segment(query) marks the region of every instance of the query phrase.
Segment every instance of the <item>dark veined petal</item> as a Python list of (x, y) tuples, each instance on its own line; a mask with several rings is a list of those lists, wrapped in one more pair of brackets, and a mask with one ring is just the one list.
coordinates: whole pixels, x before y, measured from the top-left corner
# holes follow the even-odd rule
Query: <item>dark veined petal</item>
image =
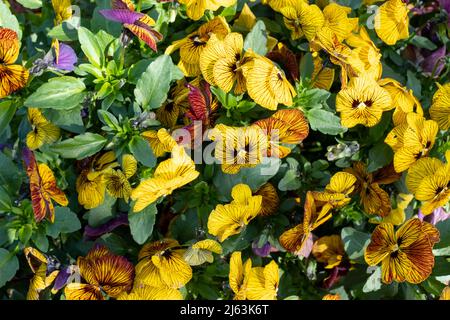
[(392, 251), (392, 248), (397, 244), (393, 225), (389, 223), (382, 223), (376, 227), (372, 234), (370, 243), (367, 247), (365, 253), (365, 259), (368, 264), (372, 266), (376, 265), (389, 256)]
[(144, 15), (143, 13), (142, 13), (131, 11), (127, 9), (103, 9), (98, 12), (106, 18), (113, 21), (119, 22), (123, 24), (132, 24)]

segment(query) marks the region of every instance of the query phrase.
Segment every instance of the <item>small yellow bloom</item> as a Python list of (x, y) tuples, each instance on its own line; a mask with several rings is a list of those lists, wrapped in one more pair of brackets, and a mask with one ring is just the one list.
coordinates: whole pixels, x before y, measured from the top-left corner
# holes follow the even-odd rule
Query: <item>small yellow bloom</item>
[(279, 103), (290, 107), (293, 103), (292, 98), (296, 96), (296, 91), (286, 78), (285, 73), (281, 70), (269, 59), (252, 52), (252, 50), (247, 50), (246, 55), (250, 61), (246, 62), (242, 67), (244, 76), (246, 80), (247, 91), (250, 97), (261, 106), (270, 110), (276, 110)]
[(248, 300), (276, 300), (279, 283), (279, 270), (278, 266), (276, 262), (272, 260), (271, 262), (264, 267), (255, 267), (250, 270), (248, 277), (248, 281), (247, 285), (246, 294)]
[(345, 39), (350, 35), (353, 30), (357, 28), (358, 24), (358, 18), (349, 18), (348, 15), (353, 10), (349, 7), (342, 6), (336, 3), (329, 3), (323, 10), (324, 19), (324, 23), (322, 28), (328, 28), (337, 35), (338, 39), (341, 41)]
[(439, 129), (437, 123), (432, 120), (427, 120), (421, 115), (413, 113), (409, 113), (407, 116), (407, 122), (396, 127), (389, 133), (385, 140), (386, 143), (389, 144), (394, 151), (394, 167), (397, 172), (402, 172), (406, 170), (419, 159), (428, 155), (434, 145), (435, 140)]
[(132, 189), (128, 179), (132, 177), (136, 173), (137, 169), (137, 161), (132, 155), (126, 154), (122, 156), (122, 163), (121, 170), (115, 170), (111, 168), (105, 171), (103, 175), (104, 182), (107, 190), (110, 195), (116, 198), (123, 198), (127, 202), (128, 202)]
[(175, 146), (172, 150), (172, 157), (160, 163), (156, 169), (152, 178), (142, 181), (137, 188), (132, 191), (131, 198), (136, 201), (136, 202), (133, 208), (134, 212), (139, 212), (162, 196), (166, 196), (172, 194), (173, 191), (189, 183), (197, 178), (199, 174), (199, 172), (195, 170), (195, 165), (191, 158), (186, 153), (183, 147), (179, 146)]
[(350, 128), (355, 126), (361, 124), (367, 127), (372, 127), (379, 123), (383, 112), (392, 109), (392, 101), (388, 92), (377, 84), (373, 79), (366, 77), (355, 77), (357, 78), (352, 78), (347, 88), (341, 90), (336, 97), (336, 110), (340, 113), (342, 125)]
[(183, 300), (183, 296), (179, 290), (166, 287), (154, 287), (142, 284), (138, 285), (135, 285), (130, 293), (124, 293), (119, 296), (116, 300)]
[(202, 18), (206, 10), (216, 11), (221, 7), (229, 7), (235, 4), (237, 0), (183, 0), (179, 0), (179, 3), (186, 5), (186, 13), (189, 18), (193, 20), (198, 20)]
[(27, 113), (29, 122), (31, 126), (32, 130), (27, 134), (26, 141), (27, 146), (32, 150), (38, 149), (43, 145), (48, 143), (52, 143), (58, 140), (60, 136), (60, 129), (47, 120), (42, 114), (40, 110), (36, 108), (28, 108)]
[(243, 168), (253, 167), (260, 163), (267, 149), (267, 138), (263, 131), (258, 127), (254, 126), (242, 127), (229, 127), (219, 123), (210, 133), (210, 137), (213, 141), (217, 141), (214, 152), (215, 158), (219, 160), (223, 172), (229, 174), (236, 174)]
[(158, 157), (162, 157), (167, 153), (172, 151), (172, 150), (177, 144), (175, 140), (165, 128), (162, 128), (157, 131), (153, 130), (146, 131), (141, 134), (149, 143), (152, 149), (155, 156)]
[(78, 193), (78, 202), (86, 209), (92, 209), (102, 204), (104, 200), (104, 196), (106, 188), (105, 182), (102, 174), (120, 165), (116, 161), (116, 157), (114, 152), (110, 151), (103, 154), (98, 154), (93, 157), (80, 161), (81, 167), (81, 172), (78, 177), (76, 183), (76, 189)]
[(281, 8), (280, 12), (284, 17), (284, 23), (287, 28), (291, 31), (291, 36), (292, 40), (295, 40), (305, 36), (309, 42), (323, 26), (325, 22), (324, 15), (318, 6), (314, 5), (310, 5), (303, 1), (297, 1), (294, 5)]
[(240, 250), (232, 253), (230, 260), (229, 279), (230, 288), (231, 288), (235, 295), (233, 300), (245, 300), (247, 297), (247, 286), (252, 266), (252, 262), (250, 258), (246, 260), (245, 264), (243, 264)]
[(212, 253), (220, 254), (222, 253), (222, 249), (221, 245), (217, 242), (211, 239), (206, 239), (197, 242), (192, 245), (188, 248), (184, 254), (184, 259), (192, 266), (197, 266), (202, 264), (206, 262), (211, 263), (215, 260)]
[(436, 209), (446, 204), (450, 199), (450, 151), (446, 151), (446, 158), (447, 162), (446, 164), (435, 158), (423, 158), (418, 160), (409, 168), (406, 180), (406, 184), (409, 191), (413, 193), (416, 199), (423, 202), (421, 209), (424, 215), (432, 213)]
[(442, 86), (438, 84), (439, 89), (436, 92), (433, 97), (432, 104), (430, 109), (430, 113), (431, 119), (437, 122), (441, 130), (448, 130), (450, 127), (450, 83), (442, 85)]
[(180, 51), (180, 61), (178, 65), (185, 75), (186, 76), (197, 76), (201, 74), (199, 63), (201, 54), (208, 42), (212, 34), (215, 34), (219, 39), (223, 39), (230, 31), (228, 24), (223, 17), (217, 17), (204, 24), (196, 31), (188, 35), (186, 38), (176, 41), (166, 49), (165, 54), (170, 54), (179, 49)]
[(208, 232), (213, 235), (218, 237), (218, 241), (222, 242), (229, 237), (236, 234), (239, 234), (246, 225), (259, 214), (260, 210), (261, 210), (262, 196), (259, 195), (253, 196), (250, 187), (244, 184), (239, 184), (233, 187), (231, 195), (234, 200), (229, 204), (223, 205), (219, 204), (210, 214), (208, 220)]
[(183, 257), (185, 250), (181, 248), (178, 242), (173, 239), (165, 239), (149, 243), (143, 246), (139, 253), (139, 261), (136, 267), (136, 274), (135, 285), (145, 285), (153, 287), (162, 288), (179, 289), (189, 282), (192, 277), (192, 270), (189, 264), (185, 261)]
[(318, 239), (314, 244), (312, 249), (312, 253), (318, 262), (326, 264), (325, 269), (331, 269), (337, 266), (342, 262), (345, 255), (344, 245), (340, 236), (338, 235), (332, 235), (330, 236), (325, 236)]
[(409, 11), (406, 4), (401, 0), (388, 0), (381, 5), (375, 16), (375, 30), (379, 38), (388, 45), (395, 45), (398, 40), (409, 38), (409, 20), (408, 13)]

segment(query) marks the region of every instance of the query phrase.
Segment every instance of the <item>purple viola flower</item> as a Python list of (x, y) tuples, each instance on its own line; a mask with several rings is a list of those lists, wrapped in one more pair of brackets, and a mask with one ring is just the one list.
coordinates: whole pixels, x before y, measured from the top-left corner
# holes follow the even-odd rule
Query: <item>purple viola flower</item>
[(302, 249), (298, 252), (297, 256), (302, 256), (306, 258), (310, 256), (313, 247), (314, 241), (314, 236), (311, 232), (305, 242), (305, 243), (302, 247)]
[(419, 210), (418, 214), (418, 218), (423, 221), (428, 222), (434, 225), (435, 225), (439, 222), (443, 221), (450, 218), (450, 213), (446, 212), (443, 208), (444, 207), (440, 207), (436, 209), (429, 215), (424, 215), (420, 209)]
[(430, 76), (438, 76), (443, 70), (445, 66), (446, 48), (447, 47), (443, 46), (432, 52), (427, 52), (428, 50), (422, 52), (424, 59), (421, 64), (424, 74)]
[(61, 289), (67, 284), (70, 277), (74, 272), (74, 266), (66, 266), (59, 272), (55, 280), (54, 287), (53, 285), (53, 290), (57, 291)]
[(54, 59), (53, 66), (54, 67), (60, 70), (69, 71), (73, 71), (77, 62), (77, 56), (75, 52), (69, 45), (60, 42), (59, 47), (59, 53), (58, 57)]
[(258, 247), (258, 241), (254, 241), (252, 244), (252, 249), (254, 253), (255, 254), (261, 257), (266, 257), (270, 256), (270, 252), (275, 252), (279, 251), (268, 242), (265, 243), (262, 247)]
[(85, 240), (90, 241), (92, 241), (96, 239), (104, 234), (109, 233), (118, 227), (122, 225), (128, 225), (128, 215), (126, 214), (119, 214), (118, 216), (110, 220), (106, 223), (98, 227), (93, 228), (95, 227), (87, 226), (85, 227), (84, 236)]

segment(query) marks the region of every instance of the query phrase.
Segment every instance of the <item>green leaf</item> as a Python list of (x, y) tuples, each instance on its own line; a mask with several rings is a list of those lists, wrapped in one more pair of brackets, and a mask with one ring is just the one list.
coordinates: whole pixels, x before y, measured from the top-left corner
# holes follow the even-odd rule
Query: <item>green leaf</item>
[(56, 207), (55, 210), (55, 219), (54, 223), (49, 223), (46, 230), (47, 234), (53, 238), (57, 238), (61, 233), (69, 233), (74, 232), (81, 229), (81, 224), (79, 220), (77, 215), (68, 208), (66, 207)]
[(6, 28), (12, 29), (13, 30), (17, 33), (19, 41), (22, 37), (22, 32), (19, 23), (17, 19), (11, 12), (9, 8), (6, 4), (5, 1), (0, 1), (0, 26)]
[(440, 249), (448, 247), (450, 247), (450, 219), (446, 219), (446, 220), (438, 222), (435, 227), (439, 230), (440, 234), (440, 240), (436, 245), (435, 243), (434, 249)]
[(341, 237), (344, 244), (344, 248), (346, 252), (350, 259), (354, 260), (361, 259), (364, 255), (365, 248), (369, 244), (370, 240), (370, 234), (368, 234), (358, 231), (353, 228), (349, 227), (344, 227), (341, 232)]
[(382, 288), (381, 287), (382, 283), (381, 282), (381, 267), (376, 267), (376, 268), (373, 273), (369, 276), (365, 284), (364, 283), (363, 292), (365, 293), (370, 292), (377, 291)]
[(425, 37), (417, 35), (413, 35), (415, 36), (411, 39), (411, 44), (412, 44), (417, 47), (422, 48), (428, 49), (428, 50), (432, 51), (438, 48), (437, 47), (432, 41)]
[(385, 145), (384, 141), (380, 141), (372, 147), (369, 151), (369, 156), (368, 171), (370, 172), (374, 172), (374, 171), (383, 167), (387, 165), (392, 161), (393, 157), (393, 152), (391, 148), (386, 144)]
[(43, 252), (47, 252), (48, 251), (49, 243), (46, 233), (46, 231), (44, 228), (40, 228), (32, 234), (32, 240), (33, 242), (39, 250)]
[(4, 130), (8, 127), (9, 123), (12, 119), (17, 109), (16, 104), (12, 103), (12, 101), (4, 101), (0, 103), (0, 135), (2, 134)]
[(148, 238), (149, 238), (153, 231), (153, 227), (155, 222), (155, 219), (157, 212), (156, 204), (154, 203), (145, 208), (139, 212), (134, 212), (130, 210), (128, 217), (130, 229), (134, 240), (140, 245), (146, 242)]
[(278, 188), (282, 191), (296, 190), (300, 188), (301, 184), (299, 177), (296, 170), (287, 170), (283, 178), (279, 181), (278, 186)]
[(312, 77), (313, 72), (314, 68), (314, 62), (313, 64), (312, 54), (309, 52), (308, 51), (303, 57), (300, 62), (300, 76), (302, 80), (305, 80), (307, 78), (311, 79)]
[(23, 245), (27, 245), (32, 235), (33, 230), (31, 224), (26, 224), (20, 227), (22, 228), (19, 229), (18, 236), (20, 241)]
[(305, 116), (307, 117), (311, 127), (313, 130), (323, 132), (321, 133), (332, 135), (336, 135), (340, 133), (346, 132), (347, 130), (346, 128), (341, 126), (340, 122), (340, 118), (333, 113), (319, 108), (315, 108), (307, 111)]
[(169, 91), (171, 82), (183, 78), (183, 74), (179, 68), (173, 64), (170, 56), (166, 55), (161, 55), (149, 65), (138, 81), (134, 92), (136, 97), (136, 101), (145, 109), (155, 109), (160, 107), (163, 102), (167, 100), (167, 96)]
[(416, 77), (416, 73), (409, 70), (407, 70), (407, 87), (408, 87), (413, 90), (415, 96), (419, 99), (421, 99), (422, 96), (421, 91), (421, 84), (420, 80)]
[(153, 151), (150, 145), (147, 140), (139, 136), (134, 136), (129, 143), (129, 147), (130, 151), (138, 161), (147, 167), (153, 168), (156, 164), (156, 157), (154, 156)]
[(7, 212), (11, 210), (12, 206), (11, 198), (10, 197), (6, 191), (1, 185), (0, 188), (0, 212)]
[(111, 219), (115, 214), (116, 210), (114, 205), (116, 202), (116, 198), (111, 197), (108, 193), (105, 193), (105, 197), (104, 201), (101, 205), (97, 207), (92, 209), (86, 214), (88, 218), (88, 224), (92, 227), (97, 227), (103, 224)]
[(120, 126), (118, 121), (116, 117), (111, 113), (105, 110), (97, 110), (98, 116), (100, 121), (104, 124), (113, 129), (117, 131), (120, 129)]
[(220, 201), (229, 201), (231, 198), (231, 191), (234, 186), (240, 183), (247, 184), (254, 192), (263, 185), (277, 173), (280, 167), (281, 163), (280, 159), (274, 158), (263, 158), (263, 162), (260, 164), (252, 168), (243, 168), (236, 174), (225, 174), (219, 166), (216, 170), (216, 173), (213, 179), (213, 183), (217, 190)]
[(52, 78), (46, 83), (40, 86), (32, 95), (28, 97), (24, 104), (29, 107), (39, 108), (64, 109), (64, 110), (71, 109), (79, 105), (83, 100), (85, 96), (84, 91), (86, 87), (82, 80), (74, 77), (66, 76)]
[(246, 37), (244, 43), (244, 50), (252, 49), (256, 53), (265, 56), (267, 53), (267, 36), (266, 27), (263, 21), (259, 20), (253, 27)]
[(73, 17), (54, 27), (48, 32), (48, 37), (56, 39), (60, 41), (76, 41), (78, 38), (78, 34), (77, 29), (72, 26), (76, 25), (79, 21), (80, 17)]
[(37, 9), (42, 7), (42, 0), (15, 0), (19, 3), (26, 8), (33, 9)]
[(104, 60), (104, 56), (99, 43), (95, 35), (91, 31), (81, 26), (78, 30), (78, 36), (81, 47), (82, 50), (88, 59), (91, 64), (97, 67), (102, 68)]
[(17, 257), (13, 254), (6, 250), (2, 248), (0, 248), (0, 288), (4, 286), (7, 282), (13, 278), (19, 268), (19, 263)]
[(101, 135), (88, 132), (60, 142), (54, 144), (50, 146), (50, 150), (57, 153), (64, 158), (74, 158), (79, 160), (90, 156), (96, 153), (101, 150), (108, 140)]
[(81, 106), (74, 107), (76, 108), (66, 110), (44, 109), (43, 112), (44, 116), (52, 123), (61, 128), (68, 131), (79, 134), (84, 133), (86, 129), (85, 129), (83, 121), (81, 115)]
[(20, 188), (22, 181), (22, 177), (16, 164), (8, 157), (4, 153), (0, 152), (0, 184), (8, 193), (10, 195), (16, 194)]

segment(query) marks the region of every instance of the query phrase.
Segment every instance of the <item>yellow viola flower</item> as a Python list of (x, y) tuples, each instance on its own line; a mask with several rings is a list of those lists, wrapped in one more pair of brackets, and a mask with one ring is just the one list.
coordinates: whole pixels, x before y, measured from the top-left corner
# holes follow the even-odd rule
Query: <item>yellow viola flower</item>
[(27, 112), (28, 120), (31, 126), (31, 131), (27, 134), (26, 139), (26, 143), (28, 147), (32, 150), (38, 149), (43, 145), (48, 143), (52, 143), (58, 140), (60, 136), (60, 129), (47, 120), (42, 114), (40, 110), (36, 108), (28, 108)]
[(221, 7), (227, 7), (231, 6), (235, 4), (237, 0), (183, 0), (179, 0), (179, 3), (186, 5), (186, 13), (189, 18), (193, 20), (198, 20), (202, 18), (206, 10), (216, 11)]
[(435, 158), (423, 158), (416, 161), (409, 169), (406, 178), (406, 184), (409, 191), (412, 192), (417, 200), (422, 201), (422, 213), (426, 215), (431, 213), (436, 209), (446, 204), (450, 199), (450, 151), (446, 151), (446, 158), (447, 162), (446, 164)]
[(64, 21), (70, 19), (72, 16), (71, 0), (51, 0), (52, 4), (55, 14), (55, 25), (59, 25), (60, 24)]
[(383, 223), (390, 223), (394, 225), (394, 226), (398, 226), (404, 223), (406, 219), (405, 211), (408, 206), (415, 197), (411, 194), (407, 194), (401, 193), (396, 196), (397, 203), (396, 208), (392, 208), (389, 214), (380, 220), (376, 218), (371, 218), (368, 222), (376, 224)]
[(450, 300), (450, 286), (446, 286), (443, 290), (440, 296), (439, 300)]
[(277, 190), (271, 183), (267, 182), (256, 191), (253, 195), (258, 195), (262, 197), (261, 209), (259, 213), (260, 216), (267, 216), (272, 215), (276, 213), (278, 209), (280, 201)]
[(233, 29), (236, 29), (236, 31), (243, 32), (247, 32), (251, 31), (251, 30), (256, 23), (256, 17), (251, 10), (249, 6), (245, 3), (239, 16), (235, 21), (233, 25)]
[(435, 139), (439, 129), (437, 123), (432, 120), (427, 120), (421, 115), (413, 113), (409, 113), (407, 116), (407, 123), (395, 127), (388, 135), (384, 141), (394, 150), (394, 167), (397, 172), (402, 172), (406, 170), (419, 159), (427, 156), (434, 145)]
[(246, 56), (250, 61), (246, 62), (242, 67), (244, 76), (246, 80), (247, 91), (251, 99), (261, 106), (270, 110), (276, 110), (279, 103), (288, 106), (292, 106), (293, 102), (292, 98), (296, 96), (295, 88), (289, 83), (283, 71), (276, 66), (271, 60), (255, 53), (250, 49), (246, 52)]
[(145, 138), (149, 143), (152, 149), (155, 156), (157, 157), (161, 157), (168, 153), (172, 151), (177, 144), (175, 140), (165, 128), (162, 128), (157, 131), (153, 130), (146, 131), (141, 134), (143, 138)]
[(325, 295), (322, 299), (323, 300), (342, 300), (340, 295), (338, 294), (329, 294)]
[(354, 71), (356, 72), (357, 76), (366, 76), (378, 81), (382, 75), (382, 70), (381, 55), (380, 51), (372, 41), (369, 35), (364, 27), (360, 27), (358, 35), (354, 33), (347, 37), (345, 41), (352, 48), (352, 52), (348, 60)]
[(343, 207), (348, 204), (352, 200), (348, 196), (354, 191), (357, 178), (350, 172), (338, 172), (331, 177), (329, 184), (326, 185), (325, 190), (321, 192), (317, 191), (312, 191), (311, 193), (317, 205), (322, 207), (325, 213), (330, 209), (337, 209)]
[(365, 251), (365, 260), (369, 266), (373, 266), (377, 265), (381, 262), (382, 282), (389, 284), (393, 281), (400, 282), (406, 281), (415, 284), (420, 283), (427, 279), (431, 273), (434, 265), (434, 257), (432, 250), (435, 243), (439, 241), (439, 231), (433, 226), (427, 222), (423, 222), (416, 218), (409, 220), (396, 231), (394, 231), (394, 226), (389, 223), (383, 223), (377, 226), (373, 232), (371, 237), (371, 241)]
[(130, 293), (124, 293), (119, 296), (116, 300), (183, 300), (183, 296), (179, 290), (170, 288), (162, 287), (154, 287), (146, 285), (140, 284), (142, 285), (135, 285)]
[(122, 164), (121, 169), (116, 170), (111, 168), (105, 171), (103, 175), (104, 181), (106, 188), (107, 192), (113, 197), (118, 198), (123, 198), (127, 203), (131, 195), (132, 188), (128, 180), (133, 176), (134, 176), (137, 170), (137, 160), (133, 156), (129, 154), (122, 155)]
[[(185, 85), (186, 81), (185, 78), (177, 81), (175, 86), (171, 89), (170, 94), (170, 98), (165, 101), (155, 112), (156, 118), (164, 127), (173, 129), (176, 125), (178, 118), (183, 115), (190, 106), (188, 98), (189, 90)], [(199, 78), (195, 78), (189, 83), (198, 86)]]
[(312, 253), (318, 262), (326, 264), (325, 269), (331, 269), (339, 265), (343, 260), (346, 254), (344, 249), (344, 245), (340, 236), (339, 235), (323, 236), (316, 241), (315, 241), (312, 249)]
[(143, 246), (139, 253), (139, 261), (136, 267), (136, 273), (135, 286), (145, 285), (153, 287), (162, 288), (178, 289), (182, 287), (192, 279), (192, 270), (189, 264), (185, 261), (183, 257), (185, 250), (180, 247), (178, 241), (171, 239), (164, 239), (149, 243)]
[(430, 110), (429, 109), (431, 119), (437, 122), (441, 130), (448, 130), (450, 127), (450, 83), (442, 85), (437, 84), (439, 89), (436, 92), (433, 97), (432, 104)]
[(229, 281), (230, 287), (234, 293), (234, 300), (245, 300), (247, 297), (247, 286), (252, 266), (252, 262), (250, 258), (246, 260), (245, 264), (243, 264), (240, 250), (232, 253), (230, 260), (229, 277)]
[(258, 127), (254, 126), (242, 127), (229, 127), (220, 123), (210, 132), (209, 136), (212, 140), (217, 142), (215, 147), (214, 154), (215, 158), (221, 163), (222, 172), (229, 174), (236, 174), (243, 168), (253, 167), (260, 163), (267, 149), (267, 138), (263, 131)]
[(78, 193), (78, 202), (86, 209), (92, 209), (102, 204), (104, 200), (104, 196), (106, 188), (105, 181), (103, 175), (106, 172), (110, 169), (117, 167), (119, 164), (116, 160), (114, 152), (110, 151), (105, 153), (96, 155), (92, 157), (83, 160), (79, 162), (81, 168), (81, 172), (78, 177), (76, 183), (76, 189)]
[(376, 81), (368, 77), (357, 77), (351, 79), (347, 88), (343, 89), (337, 94), (336, 101), (336, 110), (340, 112), (341, 122), (343, 126), (350, 128), (355, 126), (361, 124), (367, 127), (372, 127), (378, 124), (384, 111), (392, 110), (392, 101), (388, 92), (377, 84)]
[(331, 87), (334, 81), (335, 75), (335, 69), (328, 67), (320, 57), (316, 55), (313, 59), (314, 68), (311, 76), (312, 80), (311, 83), (313, 87), (326, 90), (330, 90)]
[(329, 56), (330, 61), (332, 64), (340, 66), (340, 79), (342, 88), (346, 88), (348, 81), (348, 77), (354, 77), (358, 75), (351, 64), (351, 60), (353, 52), (348, 46), (344, 44), (338, 39), (337, 35), (328, 28), (322, 28), (310, 42), (310, 49), (312, 52), (313, 56), (318, 56), (322, 50), (326, 52)]
[(174, 146), (172, 150), (172, 157), (160, 163), (157, 167), (152, 178), (143, 181), (131, 192), (131, 198), (136, 201), (132, 211), (137, 212), (141, 211), (146, 207), (157, 200), (158, 198), (172, 194), (173, 191), (193, 181), (199, 176), (199, 172), (195, 170), (195, 165), (192, 159), (186, 153), (183, 147), (179, 146)]
[(349, 7), (342, 6), (336, 3), (330, 3), (323, 9), (324, 23), (322, 28), (328, 28), (337, 35), (339, 41), (346, 39), (358, 25), (358, 18), (349, 18), (348, 15), (353, 10)]
[(210, 213), (207, 224), (209, 233), (215, 236), (217, 236), (219, 241), (222, 242), (232, 235), (239, 234), (248, 223), (258, 215), (261, 209), (262, 200), (262, 196), (258, 195), (253, 196), (250, 187), (244, 184), (238, 184), (232, 188), (231, 194), (233, 201), (229, 204), (224, 205), (220, 204)]
[(190, 246), (185, 252), (183, 258), (192, 266), (197, 266), (202, 264), (206, 262), (211, 263), (215, 260), (212, 253), (222, 254), (222, 249), (221, 245), (217, 242), (211, 239), (206, 239), (197, 242)]
[(409, 38), (409, 21), (407, 4), (400, 0), (388, 0), (380, 6), (375, 16), (375, 30), (379, 38), (388, 45), (395, 45), (398, 40)]
[(196, 31), (190, 34), (183, 39), (175, 41), (173, 44), (166, 49), (165, 54), (171, 55), (175, 50), (180, 50), (180, 61), (177, 66), (182, 70), (186, 77), (197, 76), (201, 74), (199, 63), (201, 54), (208, 42), (208, 41), (213, 33), (220, 39), (222, 39), (231, 31), (224, 17), (217, 17), (204, 24)]
[(27, 261), (30, 267), (34, 274), (30, 281), (30, 283), (26, 298), (28, 300), (40, 300), (40, 293), (51, 285), (60, 272), (57, 269), (59, 265), (59, 262), (53, 258), (45, 255), (36, 249), (31, 247), (26, 247), (24, 250), (24, 254)]
[(317, 207), (312, 192), (308, 190), (306, 197), (304, 208), (304, 218), (302, 223), (286, 231), (279, 237), (279, 241), (282, 247), (286, 249), (286, 250), (295, 254), (299, 254), (312, 236), (311, 232), (319, 226), (327, 221), (332, 217), (331, 212), (332, 206)]
[(280, 12), (282, 8), (290, 6), (294, 6), (300, 1), (307, 3), (307, 1), (305, 0), (262, 0), (262, 3), (266, 5), (268, 5), (275, 11)]
[(365, 213), (379, 215), (383, 217), (387, 216), (391, 211), (391, 204), (389, 194), (378, 185), (383, 184), (390, 184), (400, 179), (401, 175), (396, 172), (395, 171), (392, 165), (387, 166), (380, 169), (373, 173), (369, 173), (365, 164), (358, 161), (353, 164), (352, 168), (345, 169), (345, 171), (350, 173), (357, 178), (357, 184), (355, 190), (359, 194), (361, 203), (363, 205)]
[(276, 262), (272, 260), (271, 262), (264, 267), (255, 267), (250, 270), (248, 277), (248, 281), (246, 291), (246, 295), (248, 300), (276, 300), (279, 283), (279, 270), (278, 266)]
[[(300, 110), (294, 109), (286, 109), (278, 111), (269, 118), (259, 120), (252, 124), (262, 129), (268, 140), (267, 151), (267, 156), (274, 157), (285, 158), (291, 151), (291, 149), (294, 145), (299, 144), (309, 135), (309, 128), (308, 123), (304, 115)], [(289, 146), (281, 145), (285, 144)]]
[(389, 92), (390, 94), (395, 108), (392, 119), (395, 126), (397, 126), (403, 123), (406, 123), (406, 118), (407, 114), (412, 112), (423, 116), (423, 110), (419, 101), (414, 95), (412, 90), (407, 88), (403, 86), (397, 81), (390, 78), (378, 80), (379, 85)]
[(0, 61), (2, 62), (0, 65), (0, 100), (19, 90), (25, 87), (28, 81), (29, 73), (22, 65), (14, 64), (19, 57), (20, 43), (16, 32), (8, 28), (4, 28), (0, 27)]
[(225, 36), (224, 40), (221, 40), (213, 34), (202, 52), (200, 58), (200, 68), (204, 78), (207, 82), (214, 86), (217, 86), (226, 92), (230, 92), (234, 88), (234, 93), (237, 95), (243, 94), (246, 90), (246, 82), (242, 70), (242, 66), (249, 59), (244, 56), (243, 47), (244, 49), (244, 40), (242, 34), (233, 32)]
[(86, 283), (69, 283), (65, 288), (64, 293), (67, 300), (105, 300), (104, 294), (115, 299), (124, 292), (129, 292), (132, 288), (134, 277), (134, 266), (124, 257), (112, 254), (106, 247), (96, 244), (89, 252), (86, 257), (78, 257), (77, 261), (77, 265), (79, 269), (79, 273)]
[(291, 31), (291, 36), (292, 40), (296, 40), (305, 36), (309, 42), (323, 26), (325, 21), (324, 15), (318, 6), (314, 5), (310, 5), (303, 1), (298, 1), (293, 5), (284, 7), (280, 9), (280, 13), (284, 16), (284, 23), (287, 28)]

